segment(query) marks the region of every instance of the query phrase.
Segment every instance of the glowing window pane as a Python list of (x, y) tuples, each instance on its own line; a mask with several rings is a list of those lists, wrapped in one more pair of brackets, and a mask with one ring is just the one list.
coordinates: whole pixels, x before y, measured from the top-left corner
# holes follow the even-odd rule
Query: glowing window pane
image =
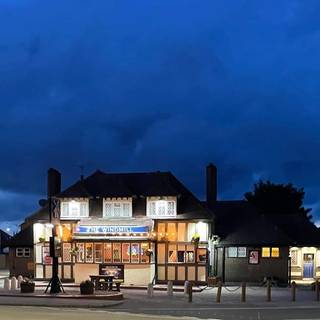
[(273, 247), (271, 250), (271, 257), (279, 257), (280, 256), (279, 249), (278, 247)]
[(112, 247), (111, 243), (105, 243), (104, 246), (104, 262), (108, 263), (112, 262)]
[(129, 261), (130, 263), (130, 244), (128, 243), (123, 243), (122, 246), (122, 262), (128, 263)]
[(270, 257), (270, 247), (263, 247), (262, 250), (262, 257)]

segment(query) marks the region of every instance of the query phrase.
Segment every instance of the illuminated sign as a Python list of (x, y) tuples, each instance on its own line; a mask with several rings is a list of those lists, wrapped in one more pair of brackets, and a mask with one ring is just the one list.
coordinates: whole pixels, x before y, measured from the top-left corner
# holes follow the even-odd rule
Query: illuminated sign
[(145, 226), (79, 226), (75, 227), (75, 233), (80, 234), (107, 234), (124, 233), (137, 234), (144, 233), (148, 233), (149, 231), (149, 227)]

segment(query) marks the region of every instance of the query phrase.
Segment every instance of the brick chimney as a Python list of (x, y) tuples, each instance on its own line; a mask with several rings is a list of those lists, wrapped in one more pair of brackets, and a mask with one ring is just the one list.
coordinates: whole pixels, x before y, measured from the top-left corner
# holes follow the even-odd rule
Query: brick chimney
[(211, 209), (213, 208), (217, 200), (217, 169), (215, 165), (211, 163), (206, 167), (206, 199), (208, 207)]
[(47, 183), (47, 197), (49, 198), (61, 192), (61, 175), (59, 171), (55, 169), (51, 168), (48, 170)]

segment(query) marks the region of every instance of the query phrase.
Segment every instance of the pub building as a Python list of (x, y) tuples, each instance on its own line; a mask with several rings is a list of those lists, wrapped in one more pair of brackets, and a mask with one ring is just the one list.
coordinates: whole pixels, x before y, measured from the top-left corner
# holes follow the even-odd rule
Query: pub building
[[(105, 173), (99, 170), (86, 178), (81, 177), (77, 182), (61, 192), (61, 175), (56, 169), (48, 169), (48, 198), (51, 197), (56, 204), (55, 214), (59, 216), (58, 223), (54, 226), (50, 223), (48, 206), (45, 205), (35, 213), (27, 218), (20, 228), (22, 233), (29, 229), (33, 229), (33, 254), (29, 257), (27, 274), (33, 273), (34, 279), (51, 279), (52, 261), (49, 250), (49, 238), (52, 234), (52, 228), (56, 227), (56, 233), (61, 242), (61, 257), (59, 257), (59, 275), (62, 280), (78, 283), (89, 278), (90, 275), (98, 275), (103, 266), (124, 266), (124, 285), (146, 285), (151, 282), (156, 283), (166, 283), (169, 279), (176, 283), (182, 283), (187, 280), (200, 284), (206, 283), (210, 267), (210, 235), (212, 230), (213, 214), (204, 203), (195, 197), (171, 172), (128, 173)], [(207, 179), (214, 177), (215, 167), (208, 166), (207, 171)], [(33, 270), (30, 270), (30, 263), (33, 259)], [(16, 273), (11, 265), (10, 274)], [(13, 264), (17, 266), (17, 257)], [(209, 190), (215, 190), (215, 186)]]

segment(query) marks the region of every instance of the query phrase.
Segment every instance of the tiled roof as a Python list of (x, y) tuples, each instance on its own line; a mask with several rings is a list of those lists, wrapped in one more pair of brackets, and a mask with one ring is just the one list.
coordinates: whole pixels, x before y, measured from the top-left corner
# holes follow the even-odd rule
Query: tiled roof
[(199, 218), (212, 219), (212, 212), (209, 211), (172, 173), (168, 172), (127, 173), (105, 173), (99, 170), (86, 178), (77, 182), (59, 194), (55, 197), (62, 198), (93, 197), (129, 197), (133, 196), (137, 197), (158, 196), (178, 196), (178, 214), (183, 214), (185, 219)]

